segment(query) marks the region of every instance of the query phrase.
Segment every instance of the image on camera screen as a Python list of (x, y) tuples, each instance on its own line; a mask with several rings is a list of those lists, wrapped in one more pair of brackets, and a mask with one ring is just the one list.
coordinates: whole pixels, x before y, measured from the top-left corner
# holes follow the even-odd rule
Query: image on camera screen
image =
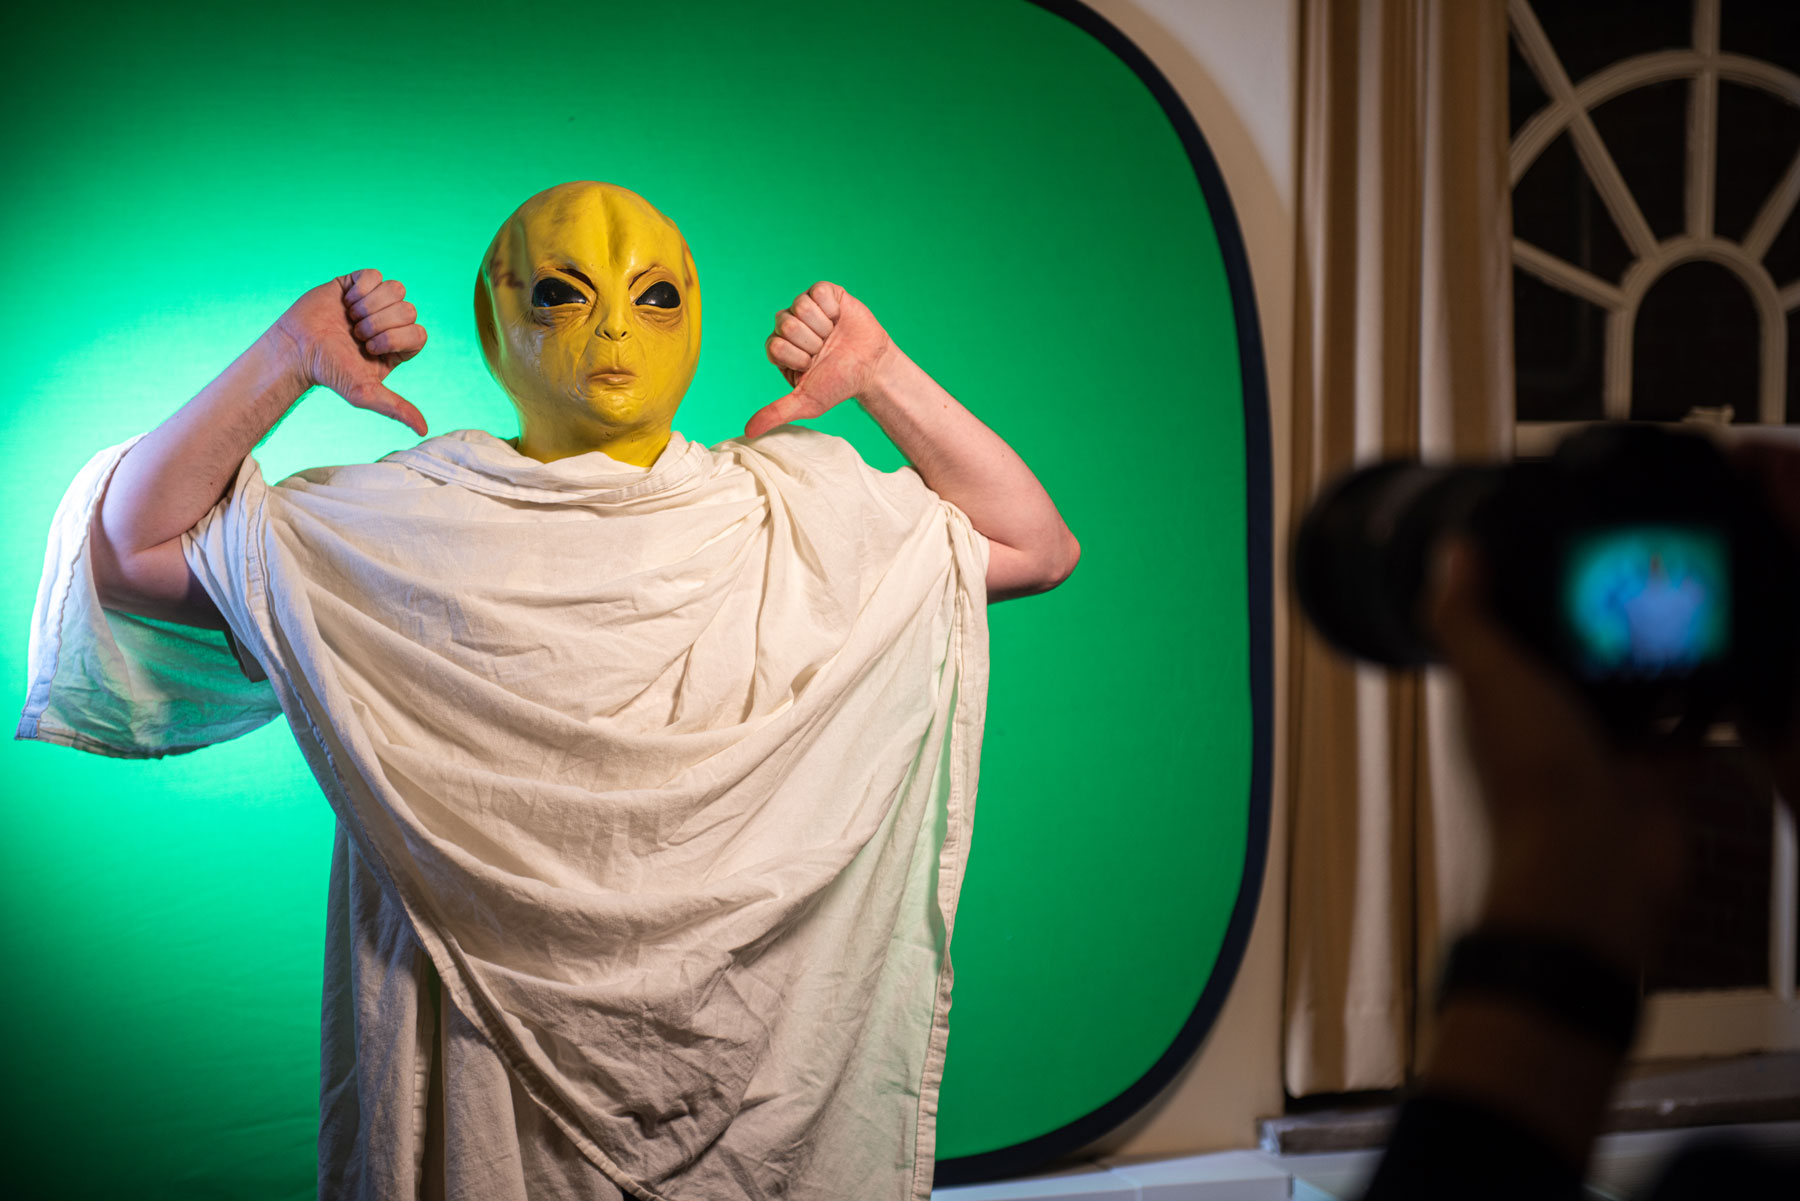
[(1647, 678), (1688, 672), (1723, 659), (1729, 648), (1731, 603), (1728, 547), (1720, 531), (1703, 526), (1633, 525), (1608, 528), (1579, 537), (1571, 543), (1564, 573), (1563, 607), (1581, 671), (1591, 679)]

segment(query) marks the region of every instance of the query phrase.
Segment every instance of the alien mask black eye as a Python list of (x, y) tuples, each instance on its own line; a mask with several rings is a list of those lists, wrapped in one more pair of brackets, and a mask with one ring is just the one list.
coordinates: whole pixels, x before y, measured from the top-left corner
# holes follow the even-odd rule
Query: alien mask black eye
[(551, 307), (568, 304), (586, 303), (586, 297), (570, 283), (558, 278), (550, 277), (538, 281), (532, 292), (531, 302), (534, 307)]
[(673, 285), (666, 281), (658, 281), (637, 298), (635, 304), (668, 309), (680, 307), (680, 297)]

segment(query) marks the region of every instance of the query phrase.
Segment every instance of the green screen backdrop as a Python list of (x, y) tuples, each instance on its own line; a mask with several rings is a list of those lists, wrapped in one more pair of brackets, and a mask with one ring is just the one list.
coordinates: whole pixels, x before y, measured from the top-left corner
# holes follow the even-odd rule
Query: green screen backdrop
[[(90, 455), (156, 424), (205, 384), (309, 286), (367, 265), (404, 280), (432, 342), (388, 381), (442, 432), (465, 427), (515, 434), (513, 411), (484, 370), (470, 312), (473, 273), (494, 229), (524, 197), (565, 179), (603, 179), (638, 190), (682, 226), (705, 291), (704, 353), (676, 427), (705, 444), (738, 435), (748, 415), (787, 389), (761, 352), (775, 312), (816, 279), (838, 281), (870, 306), (901, 346), (1022, 453), (1083, 543), (1082, 566), (1059, 591), (992, 609), (992, 688), (974, 848), (953, 945), (957, 981), (939, 1135), (940, 1183), (1024, 1170), (1104, 1133), (1166, 1083), (1202, 1038), (1234, 973), (1258, 888), (1267, 814), (1267, 410), (1243, 253), (1217, 173), (1191, 120), (1143, 55), (1080, 4), (991, 0), (583, 5), (541, 10), (472, 2), (411, 8), (282, 2), (38, 5), (10, 18), (0, 233), (10, 285), (0, 292), (6, 579), (0, 594), (0, 669), (22, 707), (29, 621), (51, 512)], [(4, 1095), (14, 1196), (294, 1199), (313, 1195), (323, 923), (333, 817), (281, 721), (235, 742), (157, 761), (117, 761), (24, 741), (0, 744), (0, 956), (12, 966), (0, 1005), (9, 1036)], [(369, 461), (415, 440), (407, 430), (316, 389), (256, 452), (270, 480), (320, 464)], [(885, 470), (903, 461), (870, 420), (849, 404), (819, 422)]]

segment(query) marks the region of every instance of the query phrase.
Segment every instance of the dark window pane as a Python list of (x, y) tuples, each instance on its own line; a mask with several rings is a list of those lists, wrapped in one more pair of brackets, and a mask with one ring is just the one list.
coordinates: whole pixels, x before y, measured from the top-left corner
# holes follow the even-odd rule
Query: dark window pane
[(1515, 236), (1605, 279), (1616, 282), (1633, 258), (1575, 153), (1568, 133), (1564, 132), (1551, 143), (1521, 178), (1513, 193), (1513, 227)]
[(1511, 136), (1515, 136), (1522, 125), (1534, 114), (1549, 103), (1549, 97), (1514, 44), (1509, 42), (1508, 98)]
[(1723, 0), (1721, 11), (1720, 45), (1723, 51), (1765, 59), (1790, 71), (1800, 73), (1800, 6), (1789, 0)]
[(1578, 84), (1584, 77), (1620, 59), (1655, 50), (1692, 46), (1691, 0), (1537, 0), (1531, 5), (1572, 81)]
[(1762, 90), (1721, 82), (1719, 86), (1715, 229), (1723, 238), (1741, 239), (1800, 148), (1800, 109)]
[(1658, 961), (1652, 964), (1645, 980), (1647, 990), (1682, 990), (1769, 987), (1770, 892), (1772, 883), (1772, 794), (1770, 781), (1740, 747), (1707, 748), (1704, 774), (1688, 803), (1692, 875), (1682, 910), (1676, 915)]
[(1523, 270), (1514, 269), (1514, 325), (1516, 377), (1516, 416), (1519, 421), (1597, 420), (1603, 416), (1602, 377), (1605, 314), (1597, 306), (1554, 288)]
[(1786, 421), (1791, 424), (1800, 423), (1800, 309), (1788, 311), (1786, 324), (1787, 332), (1787, 367), (1785, 397)]
[(1642, 302), (1634, 329), (1631, 417), (1643, 420), (1678, 421), (1694, 407), (1733, 406), (1735, 422), (1756, 421), (1760, 333), (1757, 315), (1749, 292), (1741, 280), (1727, 268), (1708, 262), (1690, 262), (1671, 269), (1653, 284)]
[(1675, 236), (1685, 229), (1685, 199), (1686, 133), (1690, 86), (1688, 80), (1670, 80), (1633, 89), (1593, 109), (1591, 116), (1645, 218), (1659, 239)]

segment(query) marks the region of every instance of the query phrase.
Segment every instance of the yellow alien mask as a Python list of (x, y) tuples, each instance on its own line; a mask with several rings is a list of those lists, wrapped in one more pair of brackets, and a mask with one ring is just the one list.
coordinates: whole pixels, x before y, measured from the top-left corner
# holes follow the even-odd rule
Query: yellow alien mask
[(651, 467), (669, 440), (673, 416), (696, 370), (701, 338), (700, 294), (693, 258), (677, 226), (637, 194), (612, 184), (583, 181), (561, 184), (531, 197), (508, 218), (491, 243), (475, 282), (476, 321), (487, 366), (518, 410), (522, 430), (516, 444), (522, 454), (546, 462), (598, 450), (624, 463)]

